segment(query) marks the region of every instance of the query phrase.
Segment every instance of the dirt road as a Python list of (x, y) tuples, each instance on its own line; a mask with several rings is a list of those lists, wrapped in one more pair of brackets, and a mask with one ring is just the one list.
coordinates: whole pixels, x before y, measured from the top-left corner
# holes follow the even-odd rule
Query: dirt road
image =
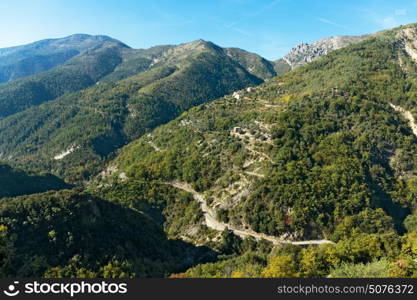
[(204, 215), (207, 227), (219, 231), (223, 231), (226, 227), (234, 233), (234, 234), (243, 238), (250, 236), (257, 240), (264, 239), (276, 244), (310, 245), (333, 244), (333, 242), (328, 240), (316, 240), (294, 241), (280, 239), (279, 237), (267, 235), (262, 233), (258, 233), (252, 230), (240, 229), (235, 227), (230, 224), (221, 222), (216, 219), (216, 212), (209, 208), (205, 199), (203, 195), (194, 190), (189, 184), (175, 181), (168, 183), (168, 184), (176, 188), (183, 190), (192, 194), (195, 200), (197, 200), (200, 204), (201, 209)]

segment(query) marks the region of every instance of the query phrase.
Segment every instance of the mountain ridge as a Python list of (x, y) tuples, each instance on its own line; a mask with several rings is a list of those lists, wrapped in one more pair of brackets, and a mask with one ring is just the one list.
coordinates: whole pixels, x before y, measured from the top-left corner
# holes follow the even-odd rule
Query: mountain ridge
[[(417, 172), (417, 138), (414, 132), (417, 98), (417, 24), (412, 24), (368, 36), (362, 40), (333, 51), (334, 45), (326, 39), (320, 51), (308, 50), (301, 60), (303, 65), (269, 78), (278, 68), (249, 53), (225, 49), (201, 40), (177, 46), (166, 46), (143, 52), (122, 53), (117, 74), (110, 73), (91, 86), (12, 115), (0, 121), (0, 153), (29, 167), (33, 162), (71, 181), (82, 180), (78, 189), (2, 199), (0, 207), (0, 242), (8, 246), (1, 248), (3, 257), (15, 257), (5, 274), (54, 277), (77, 276), (163, 276), (193, 267), (178, 277), (334, 277), (342, 271), (354, 276), (366, 267), (381, 277), (411, 277), (417, 274), (415, 249), (417, 226), (416, 194)], [(214, 262), (205, 264), (200, 254), (208, 255)], [(274, 236), (286, 241), (286, 245), (274, 244)], [(27, 257), (37, 257), (34, 261), (22, 266)], [(312, 52), (311, 62), (303, 64)]]
[[(250, 72), (237, 61), (230, 57), (224, 49), (210, 42), (198, 40), (193, 42), (174, 46), (162, 46), (144, 50), (117, 48), (118, 54), (110, 72), (104, 72), (81, 88), (75, 87), (72, 92), (62, 93), (53, 99), (39, 103), (34, 101), (32, 107), (24, 105), (20, 112), (16, 109), (0, 121), (0, 136), (4, 142), (0, 147), (0, 152), (3, 159), (12, 157), (11, 161), (21, 158), (20, 163), (25, 164), (39, 161), (51, 171), (61, 176), (64, 169), (68, 171), (76, 166), (79, 162), (71, 161), (71, 157), (78, 159), (85, 155), (91, 163), (100, 161), (126, 143), (142, 135), (158, 125), (170, 120), (192, 106), (215, 99), (239, 89), (260, 84), (264, 80)], [(56, 77), (53, 70), (36, 76), (40, 82), (45, 82), (42, 76)], [(64, 153), (71, 148), (75, 148), (59, 160), (53, 159), (60, 153)], [(80, 124), (91, 124), (88, 130), (79, 130)], [(22, 98), (27, 102), (28, 97), (18, 87), (17, 91), (22, 94)], [(58, 68), (64, 71), (71, 66), (66, 63)], [(77, 57), (71, 61), (77, 66)], [(50, 125), (59, 123), (58, 128)], [(6, 93), (6, 99), (12, 98)], [(0, 101), (2, 88), (0, 84)], [(24, 83), (30, 79), (22, 79)], [(82, 59), (79, 64), (84, 65)], [(16, 85), (16, 81), (9, 84)], [(14, 103), (18, 102), (14, 96)], [(136, 63), (133, 68), (132, 61)]]
[[(261, 215), (268, 219), (262, 221), (251, 229), (271, 234), (283, 232), (268, 226), (273, 221), (267, 217), (272, 214), (281, 222), (277, 228), (288, 228), (286, 218), (303, 219), (302, 213), (294, 217), (294, 208), (288, 207), (276, 212), (272, 203), (258, 204), (259, 199), (271, 199), (280, 198), (279, 193), (291, 194), (290, 190), (281, 190), (271, 195), (270, 186), (276, 186), (268, 178), (278, 176), (275, 180), (286, 186), (288, 180), (303, 189), (303, 176), (309, 176), (309, 165), (316, 163), (314, 171), (330, 172), (338, 167), (321, 156), (323, 151), (334, 151), (329, 148), (332, 139), (341, 139), (337, 145), (343, 149), (340, 159), (347, 159), (341, 166), (352, 164), (352, 170), (343, 169), (338, 171), (345, 181), (352, 176), (348, 172), (358, 172), (363, 175), (353, 180), (359, 180), (358, 186), (367, 186), (362, 195), (357, 191), (350, 194), (358, 193), (374, 205), (383, 207), (387, 213), (394, 218), (400, 231), (402, 221), (410, 207), (381, 189), (369, 176), (368, 165), (376, 162), (361, 163), (364, 158), (372, 154), (380, 166), (385, 166), (387, 174), (404, 171), (393, 170), (404, 163), (403, 158), (396, 157), (403, 162), (393, 167), (387, 158), (385, 147), (397, 147), (401, 153), (415, 151), (414, 146), (407, 143), (409, 133), (398, 128), (398, 137), (394, 132), (396, 127), (408, 126), (406, 122), (399, 121), (397, 114), (392, 116), (392, 135), (389, 141), (380, 141), (382, 149), (358, 150), (350, 139), (361, 141), (360, 135), (352, 137), (352, 130), (341, 127), (332, 118), (355, 128), (370, 126), (360, 119), (345, 122), (343, 113), (358, 119), (354, 109), (362, 111), (360, 99), (372, 99), (368, 104), (381, 114), (392, 114), (391, 97), (397, 93), (401, 93), (402, 85), (412, 86), (412, 79), (405, 84), (403, 71), (399, 64), (400, 58), (403, 65), (409, 65), (414, 59), (406, 48), (398, 42), (398, 33), (406, 30), (417, 32), (416, 28), (410, 25), (406, 28), (400, 28), (369, 37), (363, 41), (335, 51), (303, 67), (273, 79), (262, 85), (241, 91), (188, 111), (175, 120), (123, 148), (117, 158), (110, 163), (115, 179), (127, 184), (129, 180), (168, 181), (178, 180), (192, 184), (194, 189), (207, 194), (220, 213), (231, 211), (225, 218), (234, 218), (242, 226), (257, 223)], [(295, 237), (320, 237), (327, 232), (318, 233), (311, 224), (304, 224), (298, 228), (304, 233), (294, 231)], [(308, 142), (297, 140), (305, 137), (318, 123), (328, 128), (328, 135), (320, 135)], [(249, 196), (258, 189), (250, 182), (270, 182), (256, 192), (256, 196)], [(305, 169), (303, 175), (290, 174), (296, 165)], [(305, 147), (306, 154), (299, 153), (292, 147)], [(344, 106), (347, 111), (342, 113), (330, 109), (335, 105), (341, 110)], [(252, 206), (239, 210), (239, 198), (244, 206), (252, 202)], [(392, 181), (404, 179), (393, 175), (386, 175)], [(267, 213), (263, 212), (265, 206), (271, 208)], [(321, 201), (319, 195), (313, 195), (317, 201)], [(255, 214), (244, 215), (248, 212), (259, 211)], [(301, 125), (306, 117), (308, 125)], [(370, 138), (377, 139), (370, 130)], [(362, 76), (369, 81), (365, 86)], [(309, 203), (307, 198), (300, 208)], [(338, 188), (336, 183), (328, 188)], [(408, 76), (412, 76), (412, 71), (408, 69)], [(387, 100), (377, 102), (378, 97)], [(412, 92), (406, 99), (412, 99)], [(300, 197), (294, 195), (294, 202)], [(273, 139), (282, 140), (277, 144)], [(252, 118), (249, 112), (254, 110)], [(372, 130), (381, 130), (374, 126)], [(344, 70), (333, 77), (339, 70)], [(352, 125), (348, 122), (359, 122)], [(249, 185), (249, 191), (244, 188)], [(236, 216), (238, 210), (241, 214)]]
[(104, 42), (122, 43), (107, 36), (93, 36), (85, 34), (75, 34), (63, 38), (51, 39), (47, 39), (23, 45), (5, 48), (0, 48), (0, 82), (6, 82), (32, 75), (49, 70), (62, 64), (85, 51), (92, 49)]

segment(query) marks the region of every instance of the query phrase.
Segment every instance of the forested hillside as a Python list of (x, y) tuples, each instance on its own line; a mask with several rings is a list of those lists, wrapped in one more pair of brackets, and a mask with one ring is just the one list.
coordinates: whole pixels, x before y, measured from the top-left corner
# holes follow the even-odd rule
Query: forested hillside
[[(239, 97), (230, 96), (191, 110), (175, 121), (138, 140), (125, 148), (114, 163), (129, 178), (148, 180), (183, 181), (192, 184), (197, 191), (206, 191), (213, 202), (225, 209), (229, 218), (242, 225), (247, 224), (256, 231), (279, 235), (291, 232), (297, 236), (321, 237), (325, 230), (332, 232), (339, 219), (368, 207), (382, 207), (399, 222), (412, 206), (401, 195), (393, 192), (412, 179), (414, 164), (406, 158), (417, 150), (412, 142), (415, 138), (406, 120), (390, 106), (390, 102), (410, 110), (413, 102), (412, 72), (405, 74), (398, 62), (400, 56), (403, 63), (414, 67), (411, 59), (402, 53), (402, 48), (392, 31), (332, 54), (306, 67), (276, 78), (264, 85), (238, 92)], [(246, 196), (228, 200), (245, 191)], [(391, 50), (397, 43), (397, 51)]]
[(278, 74), (275, 69), (274, 63), (267, 60), (258, 55), (246, 51), (238, 48), (226, 48), (225, 50), (227, 55), (229, 56), (247, 69), (251, 73), (256, 76), (263, 79), (270, 79)]
[(29, 196), (23, 196), (11, 199), (7, 198), (0, 200), (0, 276), (5, 277), (37, 277), (42, 276), (54, 278), (61, 277), (104, 277), (108, 278), (127, 277), (163, 277), (170, 273), (183, 271), (188, 267), (214, 258), (213, 252), (206, 248), (198, 248), (178, 240), (168, 240), (162, 230), (147, 216), (139, 212), (79, 191), (61, 191)]
[(49, 70), (62, 64), (81, 53), (87, 50), (98, 47), (106, 41), (116, 41), (106, 36), (93, 36), (85, 34), (75, 34), (64, 38), (44, 40), (25, 45), (6, 48), (0, 48), (0, 82), (7, 82)]
[(45, 72), (6, 83), (0, 84), (0, 119), (56, 98), (65, 94), (86, 88), (94, 84), (102, 77), (112, 72), (117, 65), (121, 63), (122, 59), (122, 51), (127, 46), (115, 41), (105, 41), (100, 45), (77, 56), (63, 65)]
[(62, 180), (57, 177), (50, 174), (42, 174), (42, 175), (30, 173), (24, 171), (19, 169), (14, 169), (8, 165), (0, 162), (0, 198), (7, 197), (13, 197), (21, 195), (45, 192), (49, 190), (59, 190), (72, 187), (68, 184), (67, 184)]
[(416, 96), (417, 92), (417, 25), (413, 24), (375, 34), (359, 42), (332, 52), (312, 62), (275, 77), (277, 66), (242, 50), (222, 48), (201, 40), (177, 46), (162, 46), (144, 50), (124, 49), (114, 70), (88, 88), (68, 94), (9, 116), (0, 121), (0, 154), (11, 162), (41, 170), (49, 170), (70, 182), (85, 183), (74, 189), (1, 199), (0, 204), (0, 270), (4, 276), (91, 277), (167, 276), (180, 277), (415, 277), (417, 273), (417, 214), (416, 210), (417, 152)]
[[(417, 30), (415, 24), (380, 33), (361, 42), (331, 53), (316, 61), (261, 85), (192, 109), (174, 121), (141, 138), (124, 148), (116, 159), (110, 163), (104, 181), (107, 190), (117, 189), (122, 195), (134, 190), (146, 194), (148, 188), (140, 182), (160, 183), (181, 182), (190, 184), (205, 197), (209, 206), (217, 212), (217, 218), (237, 228), (271, 235), (282, 241), (325, 239), (337, 242), (336, 246), (324, 245), (305, 254), (323, 257), (322, 265), (314, 267), (320, 276), (330, 273), (332, 268), (341, 268), (343, 262), (356, 270), (392, 265), (394, 273), (414, 274), (414, 251), (407, 248), (414, 239), (415, 221), (415, 188), (417, 168), (413, 159), (417, 154), (414, 118), (416, 74), (415, 60)], [(197, 241), (208, 234), (205, 229), (197, 230), (204, 220), (188, 221), (176, 235)], [(304, 261), (295, 249), (285, 252), (273, 264), (294, 264), (294, 270)], [(346, 254), (351, 247), (357, 247), (361, 253)], [(320, 251), (334, 251), (334, 258), (327, 257)], [(210, 236), (214, 242), (218, 236), (212, 232)], [(381, 263), (368, 266), (375, 259)], [(298, 276), (310, 276), (298, 271)]]
[[(111, 73), (98, 82), (93, 87), (65, 95), (56, 99), (12, 115), (0, 121), (0, 152), (3, 157), (12, 157), (11, 162), (27, 165), (40, 170), (48, 170), (73, 182), (88, 179), (97, 173), (104, 160), (118, 148), (150, 131), (157, 126), (171, 120), (184, 111), (196, 105), (207, 102), (240, 89), (262, 83), (263, 79), (252, 74), (243, 66), (233, 59), (221, 48), (211, 43), (202, 40), (174, 47), (169, 46), (152, 48), (148, 50), (124, 50), (123, 60)], [(107, 58), (101, 62), (108, 68), (110, 63)], [(116, 51), (115, 47), (110, 47), (107, 51)], [(15, 99), (8, 95), (6, 99)], [(48, 81), (41, 79), (42, 84)], [(50, 75), (55, 79), (60, 77)], [(23, 95), (24, 100), (29, 98)], [(95, 65), (92, 69), (97, 70)]]
[(170, 121), (189, 108), (204, 103), (246, 87), (255, 86), (290, 69), (278, 67), (273, 63), (255, 54), (236, 48), (222, 48), (212, 43), (201, 40), (176, 46), (167, 45), (143, 49), (132, 49), (118, 41), (104, 36), (74, 35), (66, 38), (42, 41), (23, 46), (1, 49), (0, 64), (18, 65), (22, 60), (68, 52), (74, 53), (71, 59), (56, 61), (56, 67), (44, 72), (33, 70), (34, 75), (0, 84), (0, 158), (16, 166), (22, 166), (53, 173), (69, 181), (79, 183), (90, 179), (97, 174), (104, 164), (120, 147), (150, 131), (157, 126)]

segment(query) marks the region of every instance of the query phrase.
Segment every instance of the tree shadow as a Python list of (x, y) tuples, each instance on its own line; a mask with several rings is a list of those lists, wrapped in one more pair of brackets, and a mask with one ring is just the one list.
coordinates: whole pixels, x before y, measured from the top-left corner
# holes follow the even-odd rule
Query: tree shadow
[(118, 264), (125, 274), (141, 277), (165, 277), (170, 274), (182, 272), (197, 264), (211, 261), (216, 258), (216, 253), (208, 247), (197, 247), (184, 241), (168, 239), (162, 227), (145, 214), (118, 204), (75, 190), (66, 190), (58, 192), (50, 192), (46, 193), (7, 199), (0, 208), (0, 224), (5, 226), (8, 231), (9, 244), (13, 244), (10, 264), (7, 268), (7, 277), (39, 277), (52, 268), (60, 268), (63, 277), (80, 276), (80, 270), (88, 270), (102, 276), (100, 272), (104, 266), (114, 266)]

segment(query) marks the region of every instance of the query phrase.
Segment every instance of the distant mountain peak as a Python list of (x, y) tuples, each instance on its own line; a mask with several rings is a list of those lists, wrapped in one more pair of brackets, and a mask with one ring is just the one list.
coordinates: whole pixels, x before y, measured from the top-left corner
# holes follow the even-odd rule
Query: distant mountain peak
[(77, 34), (72, 34), (64, 38), (84, 39), (92, 37), (92, 35), (83, 33), (75, 33)]
[(184, 43), (178, 46), (179, 47), (193, 49), (201, 47), (206, 47), (210, 46), (210, 42), (204, 41), (206, 40), (199, 39), (188, 43)]
[(96, 35), (82, 34), (78, 33), (62, 38), (46, 39), (24, 45), (5, 48), (0, 49), (0, 82), (6, 82), (31, 75), (46, 71), (63, 64), (78, 55), (88, 50), (96, 49), (105, 46), (116, 46), (122, 48), (130, 48), (129, 46), (113, 38), (103, 35)]
[(307, 43), (302, 43), (295, 46), (291, 50), (287, 55), (283, 57), (283, 60), (293, 69), (302, 65), (309, 62), (313, 61), (322, 56), (327, 54), (332, 51), (345, 47), (353, 43), (359, 42), (368, 37), (368, 35), (358, 36), (344, 36), (334, 36), (326, 38), (321, 39), (311, 44)]
[(199, 39), (188, 43), (184, 43), (177, 46), (178, 49), (185, 50), (195, 50), (214, 49), (221, 49), (221, 47), (217, 45), (212, 42), (203, 40), (204, 39)]

